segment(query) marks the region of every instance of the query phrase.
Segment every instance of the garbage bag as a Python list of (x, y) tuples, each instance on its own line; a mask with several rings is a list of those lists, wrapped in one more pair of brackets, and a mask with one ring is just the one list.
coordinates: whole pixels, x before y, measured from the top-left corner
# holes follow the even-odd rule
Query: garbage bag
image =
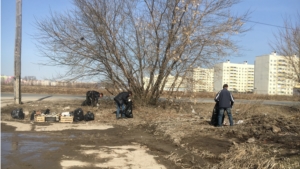
[(25, 115), (23, 112), (22, 108), (18, 109), (14, 109), (11, 113), (12, 118), (17, 119), (24, 119)]
[(50, 114), (50, 110), (48, 109), (44, 110), (41, 112), (44, 114)]
[(74, 110), (73, 114), (74, 112), (74, 118), (73, 119), (75, 122), (84, 120), (84, 114), (82, 109), (80, 108), (76, 108), (78, 109)]
[(94, 113), (93, 113), (89, 111), (84, 115), (84, 120), (87, 121), (89, 121), (94, 120)]
[[(219, 107), (218, 102), (217, 102), (214, 107), (213, 110), (210, 123), (211, 125), (216, 126), (218, 125), (218, 121)], [(225, 114), (223, 114), (222, 124), (224, 121)]]
[(30, 117), (30, 120), (34, 120), (34, 115), (35, 117), (36, 112), (37, 111), (33, 110)]
[(132, 101), (128, 101), (125, 108), (123, 113), (125, 114), (125, 117), (129, 118), (133, 118), (132, 105)]

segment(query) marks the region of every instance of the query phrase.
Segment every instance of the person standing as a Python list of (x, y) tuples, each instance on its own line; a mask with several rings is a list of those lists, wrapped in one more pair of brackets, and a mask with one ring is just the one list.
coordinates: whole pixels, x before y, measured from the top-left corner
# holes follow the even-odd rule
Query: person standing
[(215, 99), (219, 104), (218, 124), (217, 127), (221, 127), (223, 124), (222, 125), (222, 120), (224, 113), (224, 111), (226, 111), (229, 119), (230, 125), (231, 126), (233, 126), (233, 120), (231, 112), (231, 109), (234, 103), (234, 99), (232, 95), (228, 90), (228, 85), (226, 84), (223, 85), (223, 90), (219, 91), (216, 96)]
[(126, 92), (122, 92), (117, 95), (114, 99), (115, 103), (116, 101), (117, 110), (116, 115), (116, 119), (119, 119), (120, 111), (121, 109), (121, 115), (123, 119), (125, 116), (125, 114), (123, 112), (125, 108), (125, 106), (123, 105), (127, 104), (129, 97), (133, 96), (132, 95), (132, 92), (130, 91)]

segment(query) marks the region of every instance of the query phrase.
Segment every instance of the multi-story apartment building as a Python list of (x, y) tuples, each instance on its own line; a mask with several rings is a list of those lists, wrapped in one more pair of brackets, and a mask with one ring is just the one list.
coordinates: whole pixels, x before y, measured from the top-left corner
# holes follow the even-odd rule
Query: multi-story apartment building
[(214, 89), (214, 93), (222, 89), (223, 84), (228, 84), (229, 87), (228, 90), (236, 92), (253, 92), (254, 86), (254, 65), (248, 64), (246, 60), (243, 64), (234, 63), (230, 63), (228, 59), (226, 62), (217, 64), (214, 67), (214, 81), (213, 85)]
[[(185, 91), (186, 89), (186, 80), (181, 77), (178, 77), (175, 82), (175, 76), (169, 75), (167, 79), (163, 90), (166, 91), (174, 90), (175, 91)], [(149, 77), (145, 77), (144, 80), (144, 87), (147, 87), (148, 83), (149, 83), (150, 79)], [(157, 79), (158, 75), (154, 75), (154, 77), (153, 81), (155, 82)], [(152, 87), (151, 85), (150, 88)]]
[(186, 84), (185, 80), (181, 77), (177, 77), (176, 82), (175, 80), (175, 76), (169, 75), (168, 77), (165, 85), (164, 88), (165, 91), (172, 91), (170, 90), (179, 91), (185, 91), (186, 89)]
[(255, 60), (255, 73), (254, 92), (258, 94), (281, 95), (293, 95), (293, 89), (296, 84), (294, 80), (291, 78), (296, 75), (295, 74), (289, 63), (291, 59), (296, 61), (297, 57), (290, 57), (280, 56), (275, 53), (277, 52), (274, 52), (268, 55), (257, 56)]
[(189, 70), (187, 77), (187, 86), (190, 91), (196, 92), (203, 91), (212, 92), (213, 90), (213, 85), (214, 69), (204, 68), (196, 67), (198, 68), (193, 68)]

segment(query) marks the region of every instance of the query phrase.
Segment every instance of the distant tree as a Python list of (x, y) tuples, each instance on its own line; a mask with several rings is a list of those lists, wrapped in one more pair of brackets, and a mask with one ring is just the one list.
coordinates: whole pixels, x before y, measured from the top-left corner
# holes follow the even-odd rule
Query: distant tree
[[(118, 90), (132, 90), (137, 98), (146, 102), (156, 103), (162, 93), (169, 76), (175, 77), (173, 84), (179, 79), (183, 81), (187, 71), (189, 67), (211, 64), (237, 51), (238, 47), (231, 37), (246, 32), (242, 21), (248, 17), (248, 13), (237, 16), (231, 13), (230, 8), (239, 2), (239, 0), (118, 0), (73, 0), (75, 6), (74, 10), (61, 14), (51, 14), (49, 18), (37, 21), (36, 25), (39, 30), (37, 37), (42, 54), (50, 60), (45, 65), (65, 66), (69, 70), (64, 76), (72, 80), (84, 77), (102, 76), (110, 87)], [(173, 89), (179, 89), (177, 85), (172, 85)]]
[(298, 83), (300, 83), (300, 58), (299, 60), (300, 54), (300, 15), (298, 12), (298, 15), (294, 18), (296, 18), (294, 23), (291, 18), (288, 18), (284, 19), (284, 29), (279, 29), (277, 33), (274, 33), (275, 38), (274, 42), (270, 43), (270, 46), (277, 52), (281, 55), (285, 56), (286, 59), (288, 63), (288, 67), (293, 70), (291, 72), (286, 74), (286, 78), (290, 79)]
[(27, 81), (33, 80), (37, 80), (36, 76), (25, 76), (23, 79)]

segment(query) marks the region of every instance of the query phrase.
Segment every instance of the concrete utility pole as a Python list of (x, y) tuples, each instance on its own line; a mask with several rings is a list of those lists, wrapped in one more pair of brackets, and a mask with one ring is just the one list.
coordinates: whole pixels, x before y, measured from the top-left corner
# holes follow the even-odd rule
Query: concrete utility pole
[(14, 99), (16, 104), (21, 104), (21, 51), (22, 25), (22, 0), (16, 0), (16, 27), (15, 42), (14, 61), (14, 71), (15, 75), (14, 80)]

